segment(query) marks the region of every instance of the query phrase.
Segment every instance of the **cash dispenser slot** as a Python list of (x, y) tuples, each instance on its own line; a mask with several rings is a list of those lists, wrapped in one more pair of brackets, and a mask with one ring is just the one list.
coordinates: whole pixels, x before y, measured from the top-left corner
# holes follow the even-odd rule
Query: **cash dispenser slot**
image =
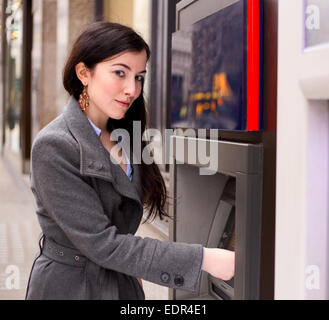
[[(221, 197), (214, 217), (207, 244), (207, 247), (214, 247), (223, 248), (228, 250), (235, 251), (235, 193), (236, 185), (234, 177), (230, 177), (225, 186), (223, 193)], [(224, 281), (213, 277), (209, 274), (209, 290), (210, 294), (217, 298), (225, 300), (229, 300), (234, 298), (234, 278), (228, 281)]]

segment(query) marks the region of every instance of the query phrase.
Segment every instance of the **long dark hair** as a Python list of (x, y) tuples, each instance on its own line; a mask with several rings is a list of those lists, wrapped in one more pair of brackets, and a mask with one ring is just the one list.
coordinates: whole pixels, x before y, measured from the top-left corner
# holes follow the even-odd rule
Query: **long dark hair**
[[(75, 67), (79, 62), (83, 62), (89, 70), (93, 70), (97, 64), (111, 57), (124, 51), (135, 51), (140, 52), (145, 50), (147, 55), (147, 61), (150, 57), (150, 49), (146, 42), (132, 29), (126, 26), (119, 24), (102, 21), (89, 24), (77, 39), (73, 46), (64, 69), (63, 76), (63, 85), (67, 92), (78, 100), (83, 89), (83, 85), (76, 75)], [(167, 196), (166, 186), (158, 166), (154, 163), (150, 164), (146, 164), (142, 161), (139, 165), (141, 176), (141, 182), (143, 195), (142, 204), (148, 211), (147, 220), (158, 216), (161, 220), (165, 216), (169, 217), (168, 213), (164, 210), (166, 204)], [(140, 121), (142, 133), (144, 132), (147, 126), (147, 117), (143, 89), (141, 94), (134, 102), (126, 114), (124, 119), (116, 120), (109, 118), (107, 125), (109, 131), (119, 128), (127, 130), (132, 138), (133, 134), (133, 121)], [(143, 151), (146, 146), (146, 142), (142, 140), (140, 143)], [(132, 144), (134, 139), (130, 139)]]

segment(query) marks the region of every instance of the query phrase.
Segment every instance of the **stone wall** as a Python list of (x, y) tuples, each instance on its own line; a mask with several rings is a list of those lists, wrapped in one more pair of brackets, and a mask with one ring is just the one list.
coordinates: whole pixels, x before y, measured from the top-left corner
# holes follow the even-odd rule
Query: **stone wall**
[(63, 68), (74, 41), (83, 28), (90, 22), (94, 20), (94, 1), (88, 0), (44, 0), (38, 4), (35, 9), (41, 11), (42, 19), (39, 44), (34, 42), (34, 47), (40, 47), (40, 61), (37, 62), (40, 66), (39, 78), (33, 79), (39, 83), (37, 91), (38, 96), (34, 101), (38, 101), (35, 112), (38, 115), (33, 119), (39, 122), (32, 125), (38, 130), (33, 130), (33, 137), (41, 129), (61, 113), (68, 99), (68, 95), (64, 89), (62, 83)]
[(82, 30), (84, 29), (86, 25), (94, 20), (94, 1), (86, 0), (70, 0), (69, 3), (69, 49), (73, 43)]
[(56, 117), (56, 89), (56, 75), (57, 61), (56, 57), (57, 37), (56, 27), (57, 21), (57, 15), (55, 14), (57, 10), (57, 0), (43, 0), (42, 11), (43, 16), (42, 45), (41, 67), (40, 97), (39, 114), (40, 124), (40, 128), (44, 127), (49, 122)]

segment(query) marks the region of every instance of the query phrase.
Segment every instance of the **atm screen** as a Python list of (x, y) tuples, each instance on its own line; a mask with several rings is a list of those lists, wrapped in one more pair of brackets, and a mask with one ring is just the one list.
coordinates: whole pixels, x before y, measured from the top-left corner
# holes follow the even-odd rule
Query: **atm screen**
[(262, 45), (261, 35), (262, 25), (261, 14), (262, 2), (258, 0), (246, 1), (240, 0), (191, 25), (176, 31), (172, 36), (171, 116), (171, 128), (204, 128), (213, 129), (253, 131), (262, 129)]
[(172, 80), (171, 123), (172, 127), (212, 128), (216, 129), (245, 130), (245, 107), (244, 103), (245, 83), (245, 59), (244, 54), (246, 49), (244, 40), (245, 28), (245, 13), (243, 1), (240, 1), (192, 25), (173, 34), (172, 43)]

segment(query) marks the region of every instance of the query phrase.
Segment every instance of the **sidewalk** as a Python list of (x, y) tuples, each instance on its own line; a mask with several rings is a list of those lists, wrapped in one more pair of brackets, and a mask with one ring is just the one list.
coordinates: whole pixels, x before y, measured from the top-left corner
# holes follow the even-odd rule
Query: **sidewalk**
[[(35, 205), (33, 196), (29, 186), (29, 176), (20, 174), (19, 161), (15, 156), (6, 151), (4, 156), (0, 156), (0, 259), (0, 300), (19, 300), (24, 299), (28, 279), (31, 267), (34, 259), (39, 250), (37, 241), (41, 230), (40, 229), (35, 212)], [(143, 285), (145, 293), (146, 299), (168, 299), (168, 288), (157, 285), (143, 280)], [(166, 240), (152, 225), (142, 224), (136, 234), (142, 237), (152, 237), (162, 240)]]
[(35, 213), (35, 208), (33, 196), (29, 189), (26, 180), (29, 178), (19, 174), (17, 159), (8, 153), (0, 159), (0, 261), (0, 299), (24, 299), (29, 274), (34, 258), (38, 251), (38, 246), (37, 241), (40, 230)]

